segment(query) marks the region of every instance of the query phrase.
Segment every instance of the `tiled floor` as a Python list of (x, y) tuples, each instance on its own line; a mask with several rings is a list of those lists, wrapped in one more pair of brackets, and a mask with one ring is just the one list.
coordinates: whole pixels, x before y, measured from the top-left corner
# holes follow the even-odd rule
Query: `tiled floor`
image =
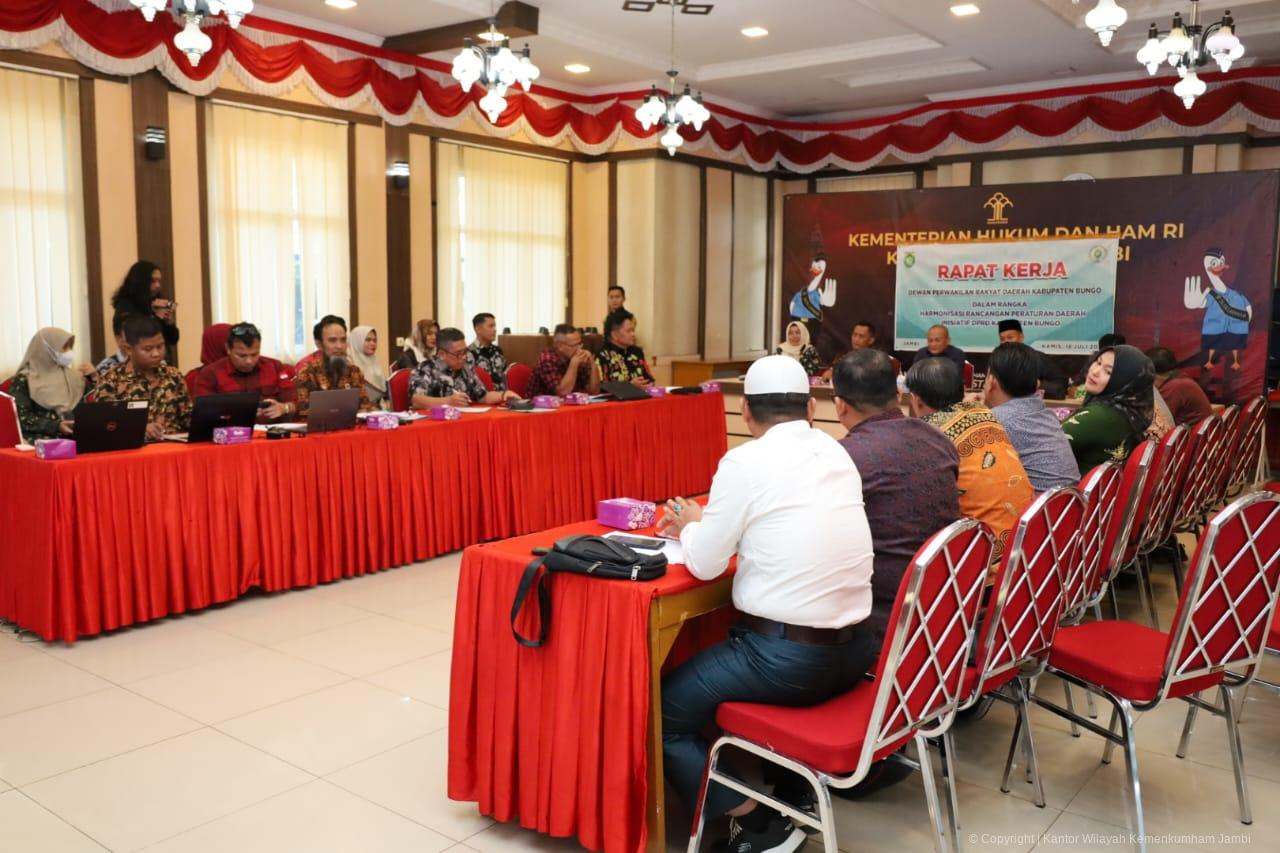
[[(452, 607), (459, 557), (454, 555), (420, 565), (315, 589), (247, 599), (215, 609), (65, 646), (28, 642), (0, 630), (0, 851), (23, 853), (98, 851), (333, 853), (568, 851), (580, 848), (479, 817), (472, 805), (449, 802), (444, 795)], [(1033, 720), (1049, 806), (1035, 808), (1029, 785), (1017, 779), (1009, 796), (997, 790), (1013, 719), (1010, 709), (998, 704), (984, 719), (956, 726), (962, 837), (972, 850), (1124, 850), (1127, 821), (1123, 761), (1100, 765), (1101, 741), (1089, 735), (1075, 740), (1058, 719), (1036, 709)], [(1280, 850), (1280, 697), (1255, 689), (1248, 698), (1242, 729), (1256, 823), (1246, 828), (1237, 820), (1234, 785), (1222, 720), (1201, 716), (1188, 761), (1174, 757), (1183, 709), (1172, 705), (1147, 715), (1138, 724), (1143, 795), (1153, 850), (1205, 850), (1226, 846)], [(916, 777), (860, 803), (837, 801), (839, 838), (844, 851), (931, 850), (922, 789)], [(1173, 588), (1161, 568), (1159, 595), (1165, 620), (1172, 614)], [(1039, 689), (1058, 699), (1061, 683), (1044, 677)], [(686, 828), (672, 824), (675, 851)], [(1280, 680), (1280, 666), (1270, 665), (1269, 676)]]

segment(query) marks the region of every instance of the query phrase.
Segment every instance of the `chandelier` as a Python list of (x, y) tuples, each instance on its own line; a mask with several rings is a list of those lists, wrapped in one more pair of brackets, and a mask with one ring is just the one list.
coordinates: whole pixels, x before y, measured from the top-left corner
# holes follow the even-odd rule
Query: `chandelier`
[[(193, 67), (198, 65), (202, 56), (212, 48), (212, 40), (201, 29), (200, 24), (205, 17), (224, 14), (233, 29), (238, 27), (242, 19), (253, 11), (253, 0), (172, 0), (173, 12), (185, 22), (183, 29), (175, 36), (174, 43), (186, 56)], [(153, 21), (157, 12), (164, 11), (170, 0), (130, 0), (131, 4), (140, 10), (148, 22)]]
[(469, 92), (473, 84), (480, 82), (488, 90), (478, 105), (494, 125), (508, 105), (505, 95), (511, 86), (518, 82), (527, 93), (540, 74), (539, 68), (531, 62), (529, 45), (525, 45), (519, 57), (509, 49), (509, 40), (495, 32), (495, 18), (489, 18), (489, 32), (482, 36), (489, 42), (484, 48), (476, 46), (469, 37), (464, 39), (464, 46), (452, 63), (452, 75), (460, 84), (463, 92)]
[[(1235, 33), (1235, 23), (1228, 9), (1220, 20), (1203, 26), (1199, 18), (1199, 0), (1191, 0), (1190, 22), (1186, 23), (1180, 13), (1174, 15), (1170, 29), (1162, 32), (1154, 23), (1149, 28), (1147, 41), (1137, 52), (1136, 59), (1154, 76), (1165, 61), (1178, 72), (1180, 79), (1173, 90), (1189, 110), (1196, 99), (1206, 91), (1206, 85), (1196, 71), (1212, 59), (1223, 73), (1227, 72), (1233, 63), (1244, 55), (1245, 49)], [(1098, 5), (1085, 16), (1086, 25), (1096, 33), (1104, 46), (1109, 44), (1115, 31), (1127, 20), (1127, 13), (1112, 0), (1099, 0)]]
[[(645, 131), (656, 125), (666, 126), (666, 130), (659, 139), (659, 143), (667, 148), (669, 155), (673, 156), (684, 141), (678, 129), (683, 124), (692, 125), (696, 131), (700, 131), (704, 122), (710, 118), (710, 111), (703, 105), (701, 92), (694, 96), (687, 82), (682, 91), (677, 94), (678, 71), (673, 68), (666, 72), (669, 79), (668, 91), (662, 94), (654, 84), (642, 104), (636, 111), (636, 117)], [(675, 66), (675, 3), (672, 3), (671, 26), (671, 65)]]

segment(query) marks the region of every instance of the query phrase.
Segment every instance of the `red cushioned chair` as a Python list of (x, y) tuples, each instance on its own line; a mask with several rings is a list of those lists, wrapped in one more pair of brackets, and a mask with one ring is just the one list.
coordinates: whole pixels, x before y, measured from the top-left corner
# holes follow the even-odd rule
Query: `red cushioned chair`
[(388, 379), (388, 385), (393, 411), (402, 412), (409, 410), (411, 400), (409, 390), (413, 370), (405, 368), (394, 371)]
[[(1104, 729), (1039, 696), (1033, 698), (1040, 705), (1106, 739), (1102, 763), (1109, 763), (1116, 744), (1124, 746), (1139, 850), (1147, 849), (1134, 732), (1135, 711), (1149, 711), (1168, 699), (1180, 699), (1226, 719), (1241, 821), (1248, 825), (1252, 820), (1239, 736), (1235, 695), (1254, 680), (1269, 633), (1280, 586), (1280, 496), (1260, 491), (1237, 500), (1211, 519), (1195, 551), (1170, 632), (1114, 619), (1065, 628), (1055, 638), (1049, 661), (1050, 671), (1105, 698), (1113, 707), (1110, 724)], [(1222, 707), (1198, 698), (1201, 691), (1217, 687)], [(1178, 752), (1184, 753), (1194, 717), (1189, 716)]]
[(477, 377), (489, 392), (494, 390), (494, 383), (491, 375), (485, 368), (477, 366), (474, 370)]
[(963, 373), (964, 387), (967, 389), (972, 388), (975, 369), (973, 364), (965, 359), (963, 367)]
[(1268, 406), (1266, 399), (1260, 396), (1249, 401), (1245, 406), (1241, 414), (1239, 437), (1235, 446), (1234, 459), (1229, 482), (1229, 494), (1237, 494), (1260, 480), (1258, 473), (1261, 469), (1262, 441)]
[(10, 394), (11, 393), (14, 377), (10, 377), (1, 382), (0, 383), (0, 393)]
[(1222, 430), (1212, 465), (1209, 487), (1201, 511), (1200, 528), (1206, 523), (1208, 516), (1218, 508), (1226, 503), (1226, 493), (1229, 486), (1228, 482), (1239, 442), (1242, 411), (1240, 405), (1232, 404), (1221, 411)]
[(1153, 591), (1150, 580), (1152, 552), (1172, 536), (1176, 510), (1181, 490), (1192, 455), (1191, 435), (1185, 426), (1177, 426), (1163, 437), (1158, 447), (1156, 463), (1149, 478), (1151, 495), (1147, 515), (1139, 531), (1140, 539), (1134, 558), (1131, 564), (1137, 576), (1140, 603), (1149, 616), (1152, 628), (1158, 628), (1158, 618)]
[(184, 381), (187, 389), (190, 396), (194, 398), (196, 382), (198, 374), (201, 368), (193, 368), (184, 374)]
[[(874, 762), (888, 758), (914, 739), (937, 850), (960, 849), (953, 819), (950, 831), (943, 826), (927, 738), (939, 736), (949, 743), (949, 729), (963, 693), (964, 664), (969, 654), (993, 540), (985, 524), (965, 518), (934, 534), (918, 551), (900, 585), (873, 680), (864, 681), (848, 693), (812, 707), (784, 707), (738, 702), (721, 703), (716, 720), (724, 732), (711, 749), (689, 847), (690, 853), (698, 851), (705, 823), (703, 808), (708, 785), (712, 780), (789, 815), (792, 819), (821, 831), (827, 853), (838, 851), (830, 788), (849, 788), (863, 780)], [(802, 776), (814, 788), (819, 815), (817, 820), (719, 770), (719, 759), (726, 746), (741, 749)], [(954, 815), (954, 800), (947, 810)]]
[(895, 374), (902, 374), (902, 368), (900, 360), (893, 356), (889, 356), (889, 359), (893, 368)]
[(967, 668), (965, 683), (967, 695), (960, 708), (973, 707), (985, 694), (1014, 705), (1017, 714), (1002, 790), (1007, 791), (1007, 781), (1015, 752), (1020, 742), (1026, 759), (1026, 769), (1036, 787), (1036, 805), (1043, 807), (1045, 802), (1036, 762), (1029, 717), (1030, 681), (1043, 670), (1064, 609), (1064, 588), (1066, 579), (1078, 573), (1082, 556), (1081, 539), (1086, 510), (1085, 500), (1077, 489), (1061, 487), (1042, 493), (1022, 514), (1002, 558), (989, 599), (974, 664)]
[(532, 375), (532, 369), (527, 365), (520, 363), (516, 363), (509, 366), (507, 373), (507, 388), (521, 398), (525, 398)]
[(7, 393), (0, 391), (0, 447), (9, 448), (24, 442), (21, 431), (14, 398)]
[[(1191, 447), (1187, 469), (1176, 505), (1172, 533), (1186, 532), (1197, 536), (1204, 523), (1203, 510), (1210, 493), (1213, 489), (1217, 463), (1224, 437), (1224, 422), (1215, 414), (1210, 414), (1197, 423), (1191, 433)], [(1174, 549), (1174, 577), (1177, 590), (1181, 590), (1183, 569), (1180, 547)]]

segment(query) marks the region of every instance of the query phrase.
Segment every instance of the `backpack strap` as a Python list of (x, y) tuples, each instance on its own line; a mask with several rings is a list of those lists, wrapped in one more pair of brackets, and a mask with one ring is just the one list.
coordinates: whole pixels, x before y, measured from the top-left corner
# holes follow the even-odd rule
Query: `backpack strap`
[[(539, 577), (546, 555), (544, 554), (531, 561), (526, 567), (520, 580), (511, 611), (512, 632), (516, 641), (521, 645), (528, 648), (541, 648), (546, 640), (551, 614), (551, 605), (549, 593), (544, 583), (539, 582)], [(516, 626), (517, 619), (531, 588), (535, 588), (538, 600), (540, 623), (537, 639), (530, 639), (522, 636)]]

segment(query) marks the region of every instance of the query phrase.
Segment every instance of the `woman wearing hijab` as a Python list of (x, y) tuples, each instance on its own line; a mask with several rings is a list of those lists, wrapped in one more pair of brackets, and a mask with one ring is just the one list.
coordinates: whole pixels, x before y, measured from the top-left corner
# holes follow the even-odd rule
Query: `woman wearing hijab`
[(200, 360), (200, 367), (209, 365), (227, 356), (227, 349), (231, 324), (219, 323), (207, 327), (203, 332)]
[(62, 329), (49, 327), (39, 330), (30, 342), (11, 388), (24, 441), (31, 443), (40, 438), (55, 438), (71, 434), (71, 424), (67, 417), (81, 399), (85, 386), (85, 375), (73, 365), (74, 336)]
[(1081, 470), (1086, 471), (1106, 461), (1122, 462), (1143, 438), (1154, 418), (1154, 403), (1153, 396), (1154, 370), (1151, 360), (1138, 348), (1126, 345), (1103, 348), (1094, 357), (1087, 370), (1085, 384), (1086, 393), (1079, 411), (1062, 424)]
[(161, 321), (166, 347), (175, 347), (180, 337), (179, 331), (175, 324), (174, 303), (163, 294), (163, 274), (157, 265), (148, 261), (140, 260), (132, 265), (123, 282), (112, 297), (112, 307), (117, 314), (153, 315)]
[(378, 338), (376, 330), (370, 326), (357, 326), (351, 332), (348, 353), (351, 363), (358, 367), (363, 375), (368, 401), (378, 408), (386, 408), (390, 401), (387, 378), (377, 356)]
[(775, 354), (788, 356), (799, 361), (808, 376), (818, 375), (821, 371), (820, 360), (817, 350), (810, 342), (809, 333), (805, 325), (797, 321), (791, 321), (786, 328), (786, 337), (775, 350)]
[(436, 352), (436, 339), (439, 329), (438, 323), (430, 319), (422, 319), (416, 323), (411, 335), (409, 344), (403, 351), (395, 365), (397, 369), (412, 369), (422, 362), (434, 359)]

